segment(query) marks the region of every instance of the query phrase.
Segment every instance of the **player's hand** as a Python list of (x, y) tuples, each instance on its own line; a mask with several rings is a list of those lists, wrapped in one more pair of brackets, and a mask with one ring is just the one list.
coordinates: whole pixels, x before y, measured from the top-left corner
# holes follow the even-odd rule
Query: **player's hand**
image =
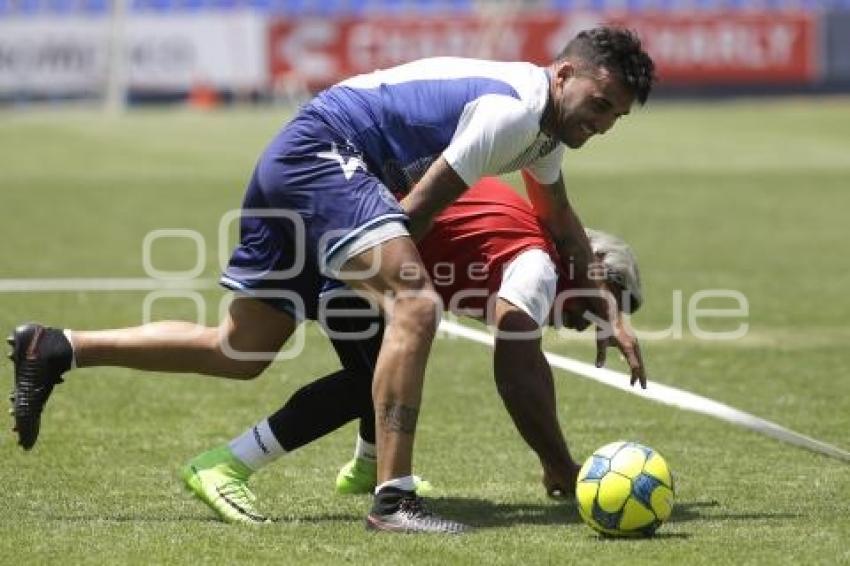
[(647, 383), (646, 372), (639, 345), (636, 335), (625, 321), (620, 313), (616, 313), (610, 325), (602, 324), (597, 326), (597, 348), (596, 367), (604, 367), (607, 355), (607, 348), (614, 346), (621, 352), (630, 368), (631, 378), (630, 383), (632, 387), (638, 381), (642, 388), (646, 389)]

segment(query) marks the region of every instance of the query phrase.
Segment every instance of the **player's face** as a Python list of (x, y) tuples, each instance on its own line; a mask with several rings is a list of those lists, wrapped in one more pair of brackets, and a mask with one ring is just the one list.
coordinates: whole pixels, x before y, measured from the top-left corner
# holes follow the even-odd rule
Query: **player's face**
[(552, 95), (553, 115), (549, 125), (550, 133), (570, 148), (580, 148), (592, 135), (603, 134), (609, 130), (619, 118), (629, 113), (635, 98), (615, 76), (602, 67), (592, 72), (579, 72), (569, 62), (563, 62), (556, 68)]

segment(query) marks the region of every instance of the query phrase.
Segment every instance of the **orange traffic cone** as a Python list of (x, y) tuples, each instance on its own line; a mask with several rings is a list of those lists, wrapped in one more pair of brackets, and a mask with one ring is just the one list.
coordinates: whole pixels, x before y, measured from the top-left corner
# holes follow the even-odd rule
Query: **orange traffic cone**
[(202, 110), (208, 110), (216, 108), (220, 103), (220, 98), (218, 93), (215, 88), (205, 81), (196, 81), (192, 86), (188, 94), (187, 102), (191, 107)]

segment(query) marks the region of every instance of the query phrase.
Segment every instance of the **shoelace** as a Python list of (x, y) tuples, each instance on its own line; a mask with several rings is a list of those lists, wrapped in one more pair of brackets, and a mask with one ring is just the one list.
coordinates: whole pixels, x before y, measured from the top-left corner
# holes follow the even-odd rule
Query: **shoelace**
[(21, 382), (16, 385), (17, 392), (16, 399), (18, 411), (22, 414), (26, 412), (28, 415), (29, 410), (40, 408), (39, 404), (48, 396), (54, 385), (53, 381), (39, 382), (37, 378), (40, 372), (44, 371), (43, 364), (31, 362), (26, 362), (21, 372), (22, 376)]
[(421, 498), (417, 497), (404, 497), (399, 504), (399, 510), (416, 518), (424, 518), (432, 515), (430, 511), (429, 511)]
[(422, 499), (418, 497), (406, 497), (399, 503), (399, 510), (403, 513), (408, 514), (410, 519), (423, 519), (427, 521), (433, 530), (441, 532), (460, 533), (466, 531), (467, 527), (460, 523), (434, 516), (427, 507)]
[[(36, 396), (46, 398), (50, 393), (54, 386), (63, 382), (61, 375), (56, 374), (49, 365), (41, 361), (34, 361), (26, 360), (21, 370), (21, 382), (17, 384), (17, 388), (21, 394), (21, 399), (18, 401), (25, 406)], [(43, 379), (38, 379), (40, 375)]]
[(224, 483), (219, 489), (220, 494), (230, 499), (236, 503), (250, 509), (257, 496), (251, 492), (243, 482), (235, 481)]

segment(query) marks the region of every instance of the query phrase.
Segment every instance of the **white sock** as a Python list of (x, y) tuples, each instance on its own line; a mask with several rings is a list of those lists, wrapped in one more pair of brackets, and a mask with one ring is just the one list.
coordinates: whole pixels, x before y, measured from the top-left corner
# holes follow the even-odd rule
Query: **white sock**
[(416, 487), (414, 476), (409, 475), (402, 477), (392, 479), (382, 483), (376, 487), (375, 492), (376, 494), (385, 487), (394, 487), (394, 488), (406, 491), (414, 491)]
[(233, 455), (253, 470), (257, 471), (286, 453), (277, 440), (271, 430), (266, 418), (229, 442), (229, 447)]
[(370, 443), (362, 439), (358, 434), (356, 442), (355, 455), (354, 453), (355, 458), (373, 461), (377, 460), (376, 446), (374, 443)]
[(76, 353), (74, 347), (73, 341), (71, 335), (71, 331), (67, 329), (63, 329), (63, 333), (66, 338), (71, 345), (72, 351), (72, 355), (71, 364), (68, 372), (77, 368), (76, 359)]

